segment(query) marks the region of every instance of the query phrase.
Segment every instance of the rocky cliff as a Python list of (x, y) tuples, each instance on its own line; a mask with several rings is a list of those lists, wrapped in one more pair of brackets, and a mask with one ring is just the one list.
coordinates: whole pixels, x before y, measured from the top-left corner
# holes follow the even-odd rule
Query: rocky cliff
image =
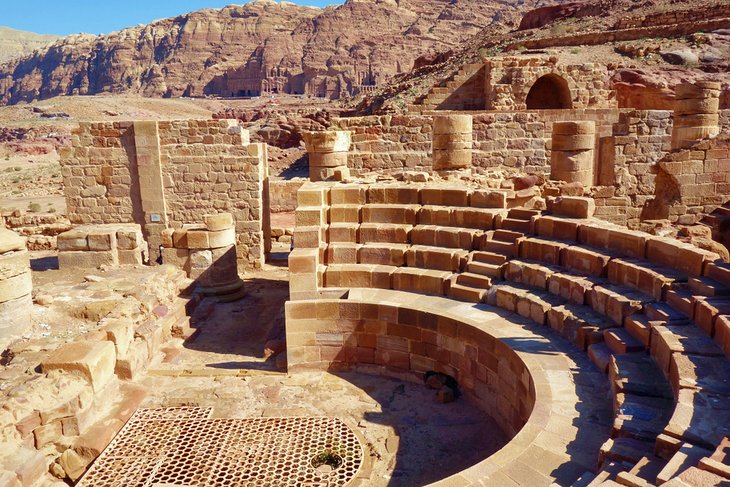
[(0, 103), (7, 104), (62, 95), (113, 92), (167, 97), (212, 95), (243, 96), (272, 92), (283, 92), (336, 98), (369, 90), (389, 77), (410, 70), (416, 58), (426, 52), (444, 51), (458, 45), (485, 27), (503, 21), (502, 11), (517, 11), (535, 4), (534, 0), (502, 0), (491, 2), (480, 0), (348, 0), (345, 4), (321, 9), (268, 0), (258, 0), (245, 5), (203, 10), (102, 36), (70, 36), (23, 58), (13, 60), (0, 67)]
[(58, 39), (58, 36), (37, 34), (31, 32), (21, 31), (0, 26), (0, 64), (15, 58), (30, 54), (33, 50), (41, 48), (46, 46)]

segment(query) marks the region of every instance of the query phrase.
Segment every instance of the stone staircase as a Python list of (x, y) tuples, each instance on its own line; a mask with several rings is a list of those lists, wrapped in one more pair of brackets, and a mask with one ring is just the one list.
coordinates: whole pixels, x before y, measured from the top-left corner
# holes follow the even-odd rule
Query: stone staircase
[(433, 86), (426, 95), (416, 100), (416, 103), (408, 106), (408, 112), (418, 114), (422, 113), (426, 111), (435, 110), (459, 88), (484, 66), (482, 62), (481, 63), (467, 64), (463, 65), (447, 79)]

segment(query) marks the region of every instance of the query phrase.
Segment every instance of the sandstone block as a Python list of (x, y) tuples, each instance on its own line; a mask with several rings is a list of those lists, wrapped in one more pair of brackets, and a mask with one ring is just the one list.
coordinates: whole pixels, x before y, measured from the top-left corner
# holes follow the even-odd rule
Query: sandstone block
[(212, 252), (209, 250), (192, 250), (189, 256), (191, 269), (202, 270), (208, 269), (213, 263)]
[(433, 132), (436, 134), (463, 134), (472, 133), (473, 129), (473, 117), (470, 115), (441, 115), (433, 117)]
[(105, 324), (102, 329), (106, 332), (106, 338), (115, 345), (117, 358), (121, 358), (125, 357), (134, 338), (134, 328), (133, 323), (129, 320), (119, 319), (115, 319)]
[(26, 272), (14, 276), (4, 280), (0, 280), (0, 302), (2, 303), (18, 299), (31, 293), (32, 289), (32, 279), (30, 269), (27, 269)]
[(180, 269), (187, 270), (189, 266), (189, 255), (190, 251), (186, 248), (163, 248), (162, 253), (163, 263), (172, 265)]
[(507, 191), (489, 190), (474, 190), (471, 195), (470, 201), (472, 207), (487, 208), (506, 208), (507, 195)]
[(174, 247), (174, 240), (173, 236), (175, 231), (173, 228), (167, 228), (161, 232), (160, 236), (161, 240), (161, 244), (165, 248), (170, 248)]
[(57, 240), (57, 245), (59, 252), (72, 251), (82, 251), (89, 250), (89, 246), (86, 232), (76, 230), (72, 230), (58, 235)]
[(595, 202), (592, 198), (574, 197), (563, 196), (555, 198), (549, 198), (547, 203), (548, 205), (548, 210), (555, 214), (573, 218), (587, 219), (592, 217), (595, 212), (596, 207)]
[(329, 186), (324, 183), (314, 184), (316, 183), (304, 183), (297, 192), (297, 206), (316, 207), (321, 207), (329, 204), (329, 194), (330, 190)]
[(35, 484), (47, 471), (47, 461), (42, 453), (30, 448), (20, 447), (8, 453), (11, 453), (5, 460), (5, 465), (9, 470), (14, 471), (22, 487), (29, 487)]
[(368, 188), (367, 195), (367, 202), (371, 204), (420, 204), (419, 197), (419, 186), (413, 185), (408, 185), (390, 184), (388, 185), (372, 185)]
[(105, 251), (116, 250), (117, 246), (116, 234), (114, 230), (94, 229), (88, 233), (87, 238), (90, 251)]
[(28, 272), (30, 268), (30, 260), (28, 252), (25, 250), (16, 251), (8, 252), (4, 254), (0, 254), (0, 280), (5, 280)]
[(36, 449), (40, 449), (49, 443), (53, 443), (59, 440), (63, 433), (62, 430), (62, 425), (61, 421), (55, 421), (48, 424), (38, 427), (33, 431), (35, 440)]
[(360, 221), (361, 205), (351, 205), (334, 205), (329, 208), (329, 223), (359, 223)]
[(25, 240), (14, 232), (3, 227), (4, 228), (0, 228), (0, 254), (12, 251), (18, 251), (26, 249)]
[(212, 214), (204, 215), (203, 218), (204, 223), (208, 231), (215, 232), (229, 229), (233, 227), (234, 225), (233, 215), (230, 213), (220, 213), (216, 214)]
[[(297, 226), (294, 231), (293, 239), (295, 248), (319, 248), (325, 240), (326, 228), (322, 226), (311, 226), (305, 227)], [(341, 228), (343, 230), (341, 238), (346, 238), (346, 235), (357, 231), (358, 225), (351, 226), (343, 224), (330, 225), (329, 229), (337, 229)], [(349, 240), (342, 240), (333, 238), (340, 234), (335, 231), (331, 231), (329, 239), (330, 242), (350, 241), (355, 242), (355, 239)]]
[(357, 242), (357, 235), (359, 228), (359, 224), (331, 224), (326, 230), (327, 240), (331, 243), (348, 242), (353, 243)]
[(423, 188), (420, 192), (421, 205), (430, 205), (453, 206), (464, 207), (468, 206), (470, 191), (464, 188)]
[(552, 126), (552, 131), (553, 135), (587, 135), (595, 133), (595, 122), (591, 121), (567, 121), (565, 122), (555, 122)]
[(119, 264), (120, 266), (135, 265), (143, 265), (142, 249), (130, 250), (122, 250), (117, 250)]
[(222, 248), (231, 246), (236, 244), (236, 233), (235, 228), (232, 227), (230, 228), (218, 231), (208, 231), (209, 244), (209, 248), (214, 249)]
[(192, 250), (193, 249), (197, 250), (200, 249), (211, 249), (210, 240), (210, 232), (203, 230), (187, 230), (187, 248)]
[(92, 269), (96, 269), (104, 265), (109, 266), (116, 266), (119, 264), (118, 253), (113, 251), (61, 251), (58, 256), (60, 269), (81, 268)]
[(81, 377), (87, 380), (95, 391), (98, 391), (113, 377), (116, 359), (116, 350), (114, 344), (108, 341), (102, 342), (85, 341), (70, 343), (58, 349), (42, 362), (41, 366), (44, 373), (54, 370), (61, 370), (67, 373)]
[(71, 480), (78, 480), (85, 471), (89, 461), (84, 459), (73, 450), (72, 449), (68, 449), (61, 454), (58, 461), (61, 466)]
[(306, 207), (300, 206), (296, 209), (295, 218), (297, 227), (306, 226), (322, 226), (327, 224), (327, 209), (319, 207)]
[(181, 249), (188, 249), (188, 245), (187, 234), (188, 230), (185, 228), (182, 228), (173, 230), (173, 247)]
[(334, 185), (330, 191), (330, 200), (331, 205), (362, 205), (366, 203), (367, 197), (367, 188), (363, 185)]
[[(134, 250), (138, 249), (142, 246), (143, 240), (141, 228), (138, 227), (134, 228), (126, 228), (118, 229), (116, 233), (117, 243), (117, 248), (124, 250)], [(172, 232), (167, 229), (162, 233), (168, 232), (166, 236), (163, 239), (162, 245), (168, 247), (172, 247)], [(169, 242), (169, 246), (165, 244)]]

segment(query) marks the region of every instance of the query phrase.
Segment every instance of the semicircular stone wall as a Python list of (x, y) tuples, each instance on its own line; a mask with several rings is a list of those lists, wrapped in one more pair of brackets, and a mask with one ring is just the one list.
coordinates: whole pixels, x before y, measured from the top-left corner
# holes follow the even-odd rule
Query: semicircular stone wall
[[(605, 398), (607, 383), (599, 372), (587, 381), (576, 381), (572, 373), (591, 374), (582, 362), (586, 359), (567, 343), (556, 337), (546, 337), (520, 317), (482, 306), (456, 302), (445, 298), (391, 290), (351, 289), (346, 298), (291, 301), (286, 304), (288, 363), (290, 373), (307, 370), (352, 371), (382, 375), (420, 382), (424, 372), (432, 370), (448, 374), (456, 378), (464, 395), (497, 421), (511, 440), (498, 452), (470, 468), (436, 483), (451, 486), (482, 484), (486, 479), (497, 485), (548, 485), (557, 481), (572, 483), (581, 473), (594, 467), (596, 451), (609, 434), (609, 424), (594, 424), (589, 435), (580, 432), (576, 426), (610, 412), (610, 405)], [(574, 406), (584, 404), (579, 413)]]

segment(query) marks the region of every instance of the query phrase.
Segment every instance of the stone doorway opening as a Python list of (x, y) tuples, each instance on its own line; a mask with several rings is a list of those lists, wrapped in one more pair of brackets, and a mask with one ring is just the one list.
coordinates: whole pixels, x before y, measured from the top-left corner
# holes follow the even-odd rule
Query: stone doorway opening
[(567, 81), (563, 78), (554, 74), (549, 74), (538, 78), (529, 91), (526, 100), (527, 110), (554, 109), (572, 109), (572, 96)]

